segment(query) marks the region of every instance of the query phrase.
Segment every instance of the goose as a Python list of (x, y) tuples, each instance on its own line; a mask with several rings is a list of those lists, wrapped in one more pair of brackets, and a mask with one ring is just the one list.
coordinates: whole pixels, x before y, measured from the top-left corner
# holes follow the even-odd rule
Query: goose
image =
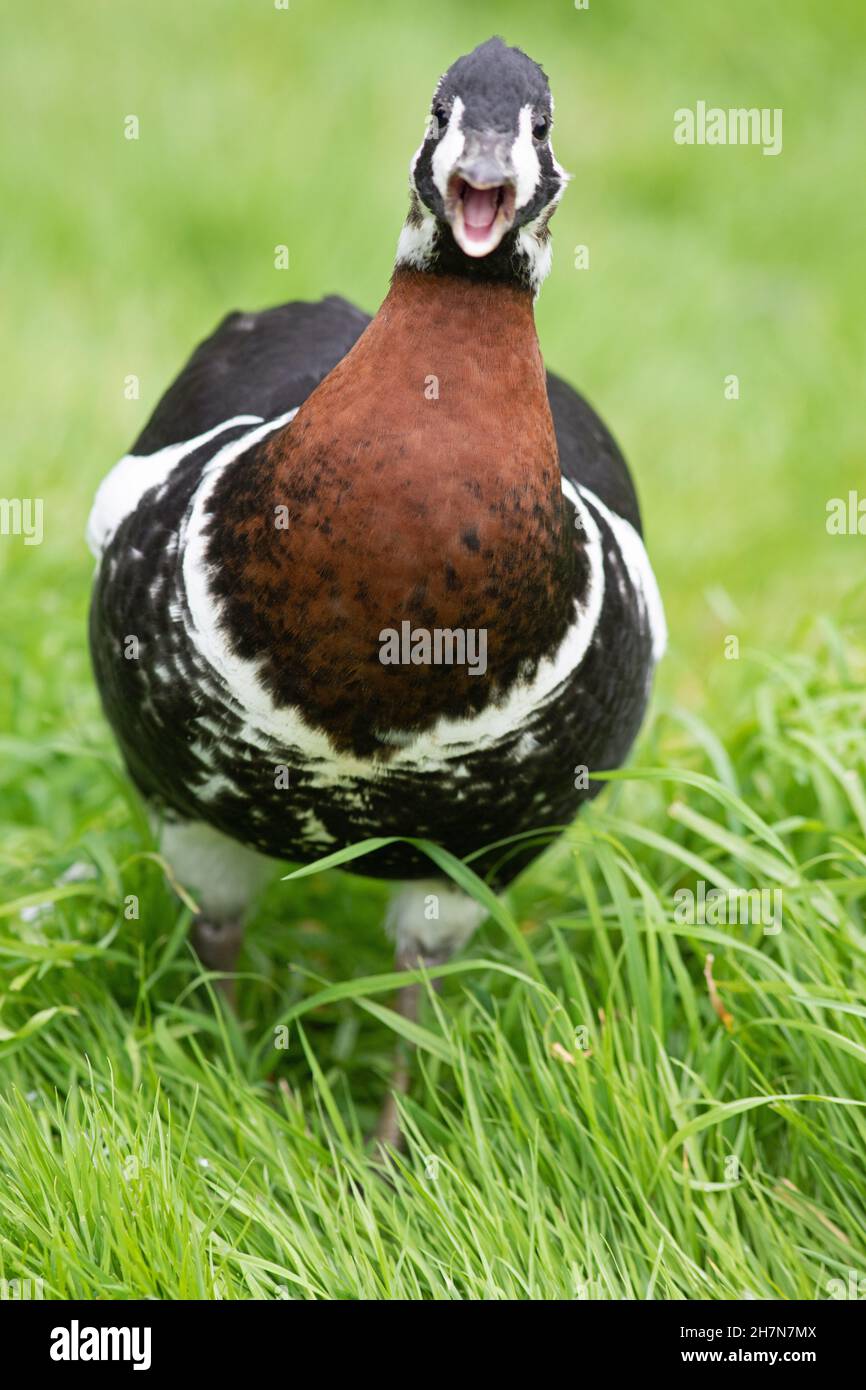
[[(533, 305), (551, 264), (550, 222), (568, 181), (552, 147), (553, 102), (545, 71), (526, 54), (495, 36), (452, 64), (435, 88), (421, 144), (411, 160), (408, 210), (387, 295), (372, 318), (339, 296), (228, 315), (191, 356), (132, 446), (99, 486), (87, 530), (97, 562), (90, 614), (90, 647), (101, 701), (128, 771), (159, 827), (163, 855), (199, 899), (193, 940), (204, 963), (231, 976), (240, 947), (242, 917), (277, 861), (307, 864), (371, 837), (397, 837), (359, 862), (363, 873), (396, 881), (386, 919), (400, 969), (439, 965), (464, 946), (486, 912), (408, 840), (431, 840), (472, 865), (500, 893), (540, 850), (533, 829), (567, 824), (599, 787), (590, 774), (622, 765), (640, 728), (666, 638), (662, 602), (642, 538), (640, 511), (628, 468), (610, 432), (584, 398), (542, 364)], [(417, 1009), (417, 986), (399, 994), (404, 1013)], [(393, 1105), (384, 1130), (394, 1135)]]

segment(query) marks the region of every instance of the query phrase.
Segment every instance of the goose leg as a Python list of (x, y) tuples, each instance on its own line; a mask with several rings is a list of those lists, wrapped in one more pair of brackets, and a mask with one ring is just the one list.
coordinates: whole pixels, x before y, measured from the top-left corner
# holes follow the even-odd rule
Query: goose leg
[[(400, 1038), (396, 1045), (389, 1089), (380, 1112), (375, 1135), (377, 1148), (381, 1152), (388, 1148), (401, 1151), (403, 1147), (403, 1136), (399, 1126), (398, 1098), (408, 1094), (411, 1072), (411, 1045)], [(422, 986), (418, 983), (405, 985), (398, 991), (395, 1008), (396, 1013), (411, 1022), (418, 1022)], [(418, 955), (414, 961), (404, 958), (399, 952), (395, 963), (398, 970), (408, 970), (420, 967), (431, 968), (448, 960), (451, 952), (437, 955)], [(439, 981), (433, 981), (433, 987), (439, 989)]]
[(235, 973), (238, 959), (243, 940), (243, 926), (240, 920), (213, 922), (200, 918), (193, 925), (191, 934), (192, 944), (201, 962), (207, 969), (220, 972), (223, 977), (216, 981), (216, 987), (232, 1010), (236, 1013), (236, 984)]
[[(434, 879), (413, 882), (404, 886), (393, 899), (386, 918), (386, 929), (396, 942), (396, 969), (434, 968), (448, 961), (466, 942), (486, 915), (485, 910), (447, 880)], [(404, 1137), (400, 1129), (398, 1106), (399, 1099), (408, 1093), (411, 1076), (411, 1045), (401, 1038), (397, 1043), (389, 1090), (382, 1107), (375, 1133), (376, 1149), (381, 1154), (389, 1148), (399, 1152), (404, 1146)], [(422, 984), (405, 984), (398, 992), (395, 1009), (399, 1016), (411, 1022), (418, 1020)]]
[(256, 851), (236, 842), (203, 822), (189, 821), (170, 821), (160, 824), (157, 818), (161, 851), (177, 880), (191, 891), (198, 905), (198, 913), (191, 931), (192, 944), (203, 966), (228, 977), (217, 982), (217, 987), (231, 1008), (235, 1009), (236, 982), (233, 978), (243, 938), (243, 921), (255, 897), (277, 870), (277, 865)]

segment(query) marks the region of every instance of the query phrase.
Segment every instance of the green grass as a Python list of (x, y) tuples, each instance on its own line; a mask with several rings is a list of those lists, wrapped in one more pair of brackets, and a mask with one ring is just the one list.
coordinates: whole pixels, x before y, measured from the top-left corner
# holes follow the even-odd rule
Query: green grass
[[(77, 783), (88, 792), (68, 839), (23, 827), (5, 853), (8, 882), (27, 892), (6, 906), (0, 945), (3, 961), (0, 1277), (42, 1276), (54, 1296), (269, 1297), (825, 1297), (827, 1281), (863, 1267), (866, 1022), (866, 808), (862, 658), (849, 669), (838, 643), (813, 636), (806, 655), (775, 665), (748, 658), (749, 694), (721, 739), (692, 716), (662, 712), (644, 743), (644, 758), (525, 876), (464, 958), (447, 968), (419, 1026), (407, 1029), (388, 1008), (395, 976), (383, 973), (382, 887), (335, 875), (275, 884), (261, 907), (245, 955), (239, 1024), (223, 1014), (184, 941), (189, 917), (147, 843), (137, 808), (110, 761), (62, 743), (5, 747), (21, 796), (36, 806)], [(402, 1031), (418, 1045), (415, 1081), (404, 1111), (411, 1144), (386, 1184), (371, 1165), (362, 1144), (385, 1084), (394, 1037)], [(678, 925), (673, 894), (697, 881), (782, 890), (781, 928)], [(95, 877), (55, 886), (72, 854), (92, 863)], [(713, 1007), (703, 969), (709, 952), (729, 1027)], [(39, 901), (49, 910), (22, 923), (19, 911)], [(123, 920), (123, 902), (136, 895), (139, 919)]]
[[(566, 6), (379, 3), (374, 25), (361, 6), (294, 0), (290, 14), (215, 0), (206, 22), (162, 0), (144, 10), (126, 0), (108, 7), (74, 4), (60, 27), (47, 6), (19, 7), (1, 59), (3, 241), (5, 494), (45, 498), (45, 544), (0, 539), (0, 1279), (41, 1277), (51, 1297), (827, 1297), (827, 1280), (866, 1274), (866, 742), (863, 538), (827, 535), (825, 501), (863, 484), (858, 402), (865, 356), (860, 107), (866, 71), (866, 19), (852, 2), (821, 18), (805, 0), (769, 4)], [(553, 224), (557, 259), (537, 312), (546, 359), (588, 393), (619, 435), (636, 475), (673, 634), (653, 712), (631, 766), (518, 882), (426, 1003), (405, 1117), (410, 1145), (384, 1182), (363, 1146), (387, 1083), (396, 1034), (382, 884), (335, 872), (274, 883), (255, 912), (244, 953), (239, 1023), (225, 1015), (187, 945), (190, 906), (166, 874), (98, 711), (83, 640), (91, 564), (81, 539), (91, 495), (191, 346), (228, 309), (339, 290), (371, 309), (382, 296), (405, 203), (405, 174), (432, 83), (451, 58), (494, 30), (525, 47), (549, 69), (557, 101), (557, 155), (576, 175)], [(673, 109), (698, 100), (784, 107), (785, 152), (679, 149), (670, 138)], [(782, 927), (680, 924), (675, 894), (698, 882), (782, 891)], [(590, 244), (591, 270), (575, 272), (571, 247)], [(273, 245), (290, 245), (291, 271), (273, 270)], [(122, 140), (127, 113), (141, 116), (141, 141)], [(724, 400), (723, 377), (740, 374), (740, 401)], [(123, 399), (126, 374), (141, 376), (141, 400)]]

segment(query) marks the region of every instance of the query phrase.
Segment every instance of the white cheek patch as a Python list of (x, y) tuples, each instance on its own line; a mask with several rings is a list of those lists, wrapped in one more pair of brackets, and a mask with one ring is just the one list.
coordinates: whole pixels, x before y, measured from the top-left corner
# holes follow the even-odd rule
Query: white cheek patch
[(530, 281), (533, 293), (536, 297), (544, 281), (550, 272), (552, 264), (552, 242), (549, 237), (539, 238), (540, 219), (536, 219), (518, 230), (518, 244), (528, 264)]
[(517, 210), (527, 205), (533, 196), (538, 186), (540, 174), (540, 164), (532, 135), (532, 108), (525, 104), (521, 109), (518, 128), (518, 134), (512, 145), (511, 158), (515, 176), (516, 194), (515, 206)]
[(401, 230), (396, 251), (396, 264), (409, 266), (415, 269), (423, 270), (428, 266), (433, 255), (437, 231), (435, 218), (427, 210), (422, 208), (420, 227), (407, 222)]
[(460, 98), (456, 96), (452, 109), (447, 130), (437, 146), (432, 158), (432, 173), (435, 184), (444, 201), (447, 194), (448, 180), (464, 149), (465, 139), (461, 126), (464, 104)]

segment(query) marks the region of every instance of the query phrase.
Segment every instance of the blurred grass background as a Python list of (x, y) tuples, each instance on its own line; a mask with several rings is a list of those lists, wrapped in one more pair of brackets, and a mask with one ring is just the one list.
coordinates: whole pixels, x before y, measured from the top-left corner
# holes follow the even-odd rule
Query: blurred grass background
[[(302, 1296), (419, 1296), (484, 1295), (491, 1278), (515, 1296), (594, 1290), (595, 1296), (814, 1296), (824, 1276), (862, 1261), (865, 1187), (854, 1171), (866, 1137), (856, 1109), (771, 1109), (743, 1122), (723, 1109), (751, 1090), (862, 1095), (864, 928), (859, 902), (866, 823), (847, 769), (861, 760), (863, 537), (826, 534), (826, 499), (864, 485), (861, 409), (864, 368), (862, 97), (866, 84), (866, 14), (857, 0), (822, 9), (807, 0), (650, 3), (492, 3), (294, 0), (286, 12), (265, 1), (13, 4), (0, 0), (5, 39), (0, 57), (0, 302), (4, 385), (2, 495), (45, 498), (45, 543), (0, 537), (0, 826), (8, 912), (0, 1039), (10, 1106), (0, 1159), (12, 1195), (0, 1196), (0, 1272), (47, 1271), (53, 1292), (243, 1296), (289, 1285)], [(478, 1236), (452, 1268), (453, 1233), (441, 1212), (371, 1186), (362, 1215), (336, 1157), (358, 1176), (362, 1138), (386, 1079), (392, 1032), (366, 996), (309, 1016), (317, 1074), (295, 1039), (280, 1076), (285, 1115), (273, 1110), (253, 1045), (176, 997), (195, 970), (181, 950), (187, 921), (157, 872), (131, 857), (147, 842), (99, 714), (84, 642), (92, 562), (82, 540), (92, 494), (197, 342), (228, 311), (338, 291), (372, 312), (384, 296), (406, 204), (407, 172), (439, 73), (494, 31), (545, 66), (556, 98), (555, 152), (574, 178), (553, 223), (555, 257), (536, 315), (546, 361), (588, 396), (618, 437), (635, 475), (672, 633), (657, 706), (678, 712), (644, 737), (641, 759), (702, 769), (758, 807), (802, 872), (794, 935), (746, 944), (707, 929), (658, 960), (641, 934), (670, 917), (670, 896), (696, 854), (740, 883), (773, 878), (734, 803), (679, 787), (692, 812), (672, 828), (659, 784), (627, 786), (582, 826), (579, 882), (562, 857), (545, 861), (513, 897), (551, 990), (609, 1028), (575, 1097), (537, 1041), (534, 995), (484, 971), (462, 994), (451, 981), (412, 1113), (427, 1145), (457, 1154), (450, 1221)], [(248, 947), (244, 1019), (259, 1034), (317, 982), (380, 972), (387, 962), (378, 886), (337, 877), (274, 888)], [(696, 103), (783, 108), (784, 152), (674, 145), (673, 111)], [(646, 1209), (662, 1143), (711, 1101), (718, 1121), (703, 1151), (686, 1142), (696, 1188), (674, 1171)], [(120, 1166), (147, 1149), (155, 1177), (146, 1260), (136, 1195), (94, 1172), (88, 1135)], [(706, 948), (751, 1040), (730, 1042), (709, 1005), (701, 973)], [(732, 1152), (748, 1163), (750, 1192), (701, 1190)], [(537, 1258), (524, 1190), (566, 1244)], [(203, 1241), (211, 1260), (190, 1268), (161, 1240), (182, 1210), (178, 1249)], [(117, 922), (117, 904), (132, 884), (149, 906), (140, 923)], [(27, 892), (53, 907), (54, 917), (10, 926)], [(169, 1165), (164, 1094), (188, 1131)], [(96, 866), (98, 885), (55, 883), (81, 856)], [(826, 861), (835, 876), (816, 911), (810, 877)], [(604, 867), (604, 835), (639, 848)], [(482, 950), (507, 964), (509, 947), (488, 927)], [(527, 1280), (502, 1270), (519, 1247)], [(739, 636), (741, 660), (724, 660), (726, 635)], [(444, 1112), (448, 1073), (463, 1106)], [(574, 269), (574, 247), (587, 244), (591, 268)], [(140, 400), (124, 399), (127, 375), (141, 378)], [(274, 269), (275, 245), (289, 246), (289, 270)], [(724, 378), (739, 376), (740, 400), (725, 400)], [(546, 1105), (563, 1127), (534, 1128)], [(126, 116), (139, 117), (140, 139), (124, 139)], [(620, 933), (634, 922), (624, 967)], [(42, 1016), (62, 1002), (80, 1014)], [(354, 1116), (342, 1137), (333, 1115)]]

